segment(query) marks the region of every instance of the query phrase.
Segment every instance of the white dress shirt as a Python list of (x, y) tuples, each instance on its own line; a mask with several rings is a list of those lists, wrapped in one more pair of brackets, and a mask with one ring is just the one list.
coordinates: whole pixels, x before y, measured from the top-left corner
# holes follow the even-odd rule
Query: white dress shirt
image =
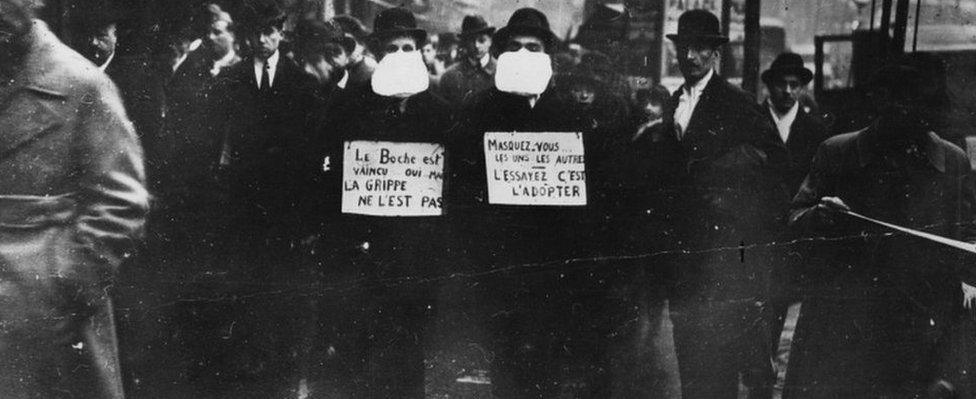
[(701, 94), (714, 74), (714, 70), (710, 70), (705, 76), (689, 88), (686, 83), (681, 89), (682, 93), (679, 99), (679, 103), (676, 108), (674, 114), (674, 120), (678, 127), (678, 139), (682, 138), (687, 128), (693, 113), (699, 101)]
[(280, 51), (275, 51), (267, 60), (266, 62), (258, 58), (254, 58), (254, 67), (255, 79), (257, 83), (257, 87), (261, 88), (262, 84), (261, 79), (262, 73), (262, 69), (266, 67), (265, 64), (267, 64), (267, 68), (269, 80), (269, 84), (268, 87), (273, 87), (277, 66), (280, 56)]
[(786, 143), (789, 137), (791, 127), (798, 113), (799, 107), (799, 102), (795, 102), (794, 104), (788, 112), (781, 116), (777, 112), (769, 101), (766, 102), (770, 113), (775, 123), (780, 136), (783, 142)]
[(106, 60), (105, 62), (98, 66), (98, 69), (103, 72), (105, 72), (105, 71), (114, 58), (114, 51), (113, 51)]

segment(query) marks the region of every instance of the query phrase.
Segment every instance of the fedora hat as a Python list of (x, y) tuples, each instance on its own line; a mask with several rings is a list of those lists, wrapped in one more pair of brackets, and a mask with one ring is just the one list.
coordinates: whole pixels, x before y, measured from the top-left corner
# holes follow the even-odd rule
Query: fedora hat
[(802, 59), (798, 54), (792, 53), (782, 53), (773, 61), (769, 69), (762, 73), (761, 78), (764, 83), (769, 84), (774, 79), (787, 75), (796, 75), (804, 86), (811, 81), (813, 77), (813, 72), (809, 69), (805, 67)]
[(666, 37), (673, 42), (677, 44), (682, 43), (705, 43), (713, 45), (722, 45), (729, 41), (728, 37), (722, 35), (718, 18), (710, 12), (704, 10), (696, 9), (687, 11), (680, 16), (678, 22), (678, 30), (676, 34), (667, 34)]
[(486, 34), (490, 36), (495, 33), (496, 29), (488, 24), (488, 23), (481, 15), (469, 15), (464, 17), (461, 27), (461, 31), (458, 36), (463, 40), (480, 34)]
[(556, 36), (551, 30), (547, 17), (543, 13), (536, 9), (532, 8), (521, 8), (513, 13), (506, 26), (498, 30), (493, 37), (492, 52), (496, 54), (500, 53), (508, 41), (510, 37), (518, 35), (525, 35), (537, 37), (541, 39), (545, 45), (547, 52), (553, 51), (556, 41)]
[(373, 31), (369, 36), (372, 40), (377, 41), (386, 39), (397, 36), (409, 36), (414, 38), (417, 42), (418, 48), (427, 42), (427, 33), (425, 30), (418, 28), (414, 14), (408, 10), (402, 7), (396, 7), (382, 11), (375, 17)]

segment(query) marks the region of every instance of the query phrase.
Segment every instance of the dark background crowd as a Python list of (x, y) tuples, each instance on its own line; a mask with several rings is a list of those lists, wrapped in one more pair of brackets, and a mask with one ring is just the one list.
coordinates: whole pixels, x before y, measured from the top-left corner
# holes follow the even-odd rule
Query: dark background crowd
[[(759, 99), (728, 82), (715, 65), (731, 61), (718, 17), (704, 10), (687, 10), (666, 38), (673, 44), (683, 84), (671, 92), (658, 82), (633, 82), (612, 46), (588, 46), (600, 37), (560, 39), (543, 11), (514, 7), (506, 23), (468, 14), (456, 32), (427, 32), (408, 8), (386, 7), (368, 25), (347, 13), (324, 19), (318, 10), (287, 9), (271, 0), (121, 6), (108, 2), (53, 2), (38, 12), (64, 42), (112, 80), (141, 145), (150, 200), (145, 240), (125, 258), (110, 288), (118, 328), (120, 372), (126, 396), (136, 398), (394, 398), (445, 397), (550, 398), (672, 397), (697, 398), (969, 397), (974, 337), (971, 255), (856, 219), (862, 215), (972, 243), (975, 193), (968, 155), (947, 140), (950, 100), (945, 62), (929, 54), (889, 54), (860, 89), (858, 106), (840, 117), (822, 109), (808, 89), (815, 76), (797, 53), (781, 53), (759, 76), (767, 95)], [(507, 205), (488, 200), (485, 132), (579, 132), (585, 155), (586, 204), (582, 207)], [(434, 143), (445, 150), (443, 196), (437, 216), (389, 217), (344, 212), (342, 193), (348, 142)], [(788, 367), (772, 364), (785, 335)]]

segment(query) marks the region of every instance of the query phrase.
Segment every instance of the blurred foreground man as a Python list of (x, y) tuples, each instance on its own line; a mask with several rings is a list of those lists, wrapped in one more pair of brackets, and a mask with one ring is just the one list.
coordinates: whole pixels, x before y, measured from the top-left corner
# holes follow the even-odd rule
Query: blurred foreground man
[(713, 68), (720, 55), (719, 48), (729, 40), (720, 33), (718, 19), (708, 11), (692, 10), (680, 15), (677, 33), (666, 36), (676, 44), (679, 66), (686, 81), (667, 104), (662, 130), (652, 133), (649, 159), (658, 159), (661, 163), (652, 167), (662, 179), (657, 202), (668, 231), (661, 238), (670, 250), (680, 250), (679, 254), (664, 259), (669, 262), (670, 316), (674, 325), (674, 337), (684, 398), (736, 398), (740, 379), (753, 398), (770, 397), (772, 377), (764, 307), (769, 274), (772, 267), (770, 252), (764, 245), (775, 240), (785, 224), (781, 217), (787, 210), (788, 196), (781, 177), (787, 166), (787, 153), (768, 118), (749, 95), (725, 81)]
[(962, 312), (963, 304), (971, 309), (976, 289), (966, 284), (976, 281), (969, 253), (903, 234), (889, 235), (889, 231), (842, 213), (850, 210), (865, 216), (951, 238), (972, 242), (976, 237), (973, 227), (974, 183), (966, 153), (935, 134), (948, 101), (941, 62), (921, 56), (913, 56), (880, 69), (873, 82), (870, 93), (880, 115), (868, 128), (828, 139), (819, 147), (810, 171), (793, 202), (792, 226), (828, 238), (818, 245), (819, 269), (807, 263), (807, 274), (818, 278), (810, 280), (795, 334), (784, 398), (922, 398), (929, 386), (942, 377), (938, 369), (947, 333)]
[(112, 307), (106, 290), (119, 263), (130, 255), (143, 226), (148, 206), (140, 147), (113, 83), (95, 66), (57, 40), (42, 22), (33, 20), (33, 5), (27, 0), (0, 0), (0, 76), (4, 82), (0, 89), (0, 247), (0, 321), (0, 398), (123, 398)]

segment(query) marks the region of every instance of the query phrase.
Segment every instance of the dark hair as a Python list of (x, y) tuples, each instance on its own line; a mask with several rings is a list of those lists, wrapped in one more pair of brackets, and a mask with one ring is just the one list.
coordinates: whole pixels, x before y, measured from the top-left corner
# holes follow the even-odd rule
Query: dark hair
[(670, 98), (670, 94), (667, 89), (659, 84), (655, 84), (649, 88), (637, 90), (636, 95), (637, 104), (644, 104), (645, 102), (649, 102), (653, 104), (663, 104)]
[(287, 15), (278, 5), (276, 1), (272, 0), (250, 0), (243, 7), (242, 12), (244, 16), (241, 26), (245, 34), (256, 34), (271, 28), (282, 30), (287, 19)]

